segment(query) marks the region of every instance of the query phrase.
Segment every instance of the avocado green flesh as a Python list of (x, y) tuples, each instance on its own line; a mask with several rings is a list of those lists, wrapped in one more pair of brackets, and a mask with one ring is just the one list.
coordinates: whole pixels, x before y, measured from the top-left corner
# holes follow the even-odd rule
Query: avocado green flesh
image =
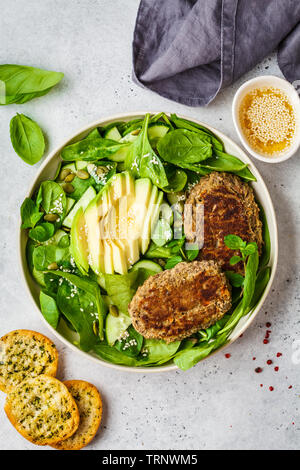
[[(89, 265), (96, 274), (103, 273), (115, 273), (124, 274), (139, 260), (141, 250), (146, 250), (150, 241), (150, 233), (154, 217), (158, 216), (157, 204), (161, 203), (163, 195), (151, 182), (148, 178), (134, 179), (129, 172), (115, 174), (99, 194), (91, 200), (83, 213), (83, 218), (79, 217), (82, 224), (84, 219), (86, 238), (86, 245), (76, 240), (79, 236), (77, 225), (73, 222), (71, 231), (74, 247), (74, 252), (83, 270), (87, 272)], [(80, 259), (79, 251), (82, 251)]]

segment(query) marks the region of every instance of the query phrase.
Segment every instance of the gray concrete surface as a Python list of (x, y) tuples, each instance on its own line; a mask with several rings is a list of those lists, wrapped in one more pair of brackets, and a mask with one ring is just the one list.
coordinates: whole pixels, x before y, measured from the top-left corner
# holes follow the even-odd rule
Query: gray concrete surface
[[(93, 382), (102, 393), (104, 404), (103, 422), (96, 438), (88, 448), (95, 449), (299, 449), (299, 421), (300, 366), (297, 362), (293, 342), (300, 338), (299, 278), (300, 246), (299, 177), (299, 155), (277, 166), (256, 162), (271, 193), (278, 219), (280, 248), (279, 267), (272, 291), (255, 321), (243, 336), (225, 352), (232, 355), (227, 360), (222, 352), (186, 372), (173, 372), (155, 375), (130, 374), (101, 367), (73, 352), (56, 339), (61, 358), (59, 374), (60, 379), (82, 378)], [(237, 83), (222, 92), (208, 108), (189, 108), (169, 101), (134, 85), (131, 80), (131, 44), (138, 0), (26, 0), (1, 0), (0, 33), (0, 62), (32, 65), (65, 72), (65, 79), (49, 95), (20, 106), (13, 105), (0, 108), (0, 154), (1, 158), (0, 201), (0, 241), (1, 251), (0, 274), (0, 335), (22, 326), (48, 334), (21, 282), (17, 259), (18, 209), (38, 168), (24, 164), (13, 151), (9, 136), (9, 121), (16, 112), (22, 112), (39, 122), (47, 137), (47, 152), (52, 149), (72, 133), (87, 123), (113, 113), (152, 109), (177, 112), (201, 119), (238, 141), (231, 118), (231, 102), (237, 87), (248, 78), (269, 73), (281, 76), (273, 54)], [(37, 449), (15, 431), (2, 411), (5, 395), (0, 395), (0, 449)], [(263, 344), (266, 320), (272, 323), (271, 342), (267, 345)], [(258, 365), (264, 368), (262, 375), (253, 371)], [(275, 360), (272, 366), (265, 365), (268, 358)], [(282, 357), (276, 359), (276, 352), (282, 352)], [(279, 372), (273, 371), (278, 364)]]

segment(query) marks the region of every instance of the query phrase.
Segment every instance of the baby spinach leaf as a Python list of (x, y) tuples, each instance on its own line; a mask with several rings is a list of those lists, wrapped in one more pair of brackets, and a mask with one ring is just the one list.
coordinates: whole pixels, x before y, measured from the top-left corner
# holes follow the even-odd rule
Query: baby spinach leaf
[(135, 330), (131, 324), (124, 334), (124, 338), (117, 340), (114, 346), (119, 351), (128, 356), (133, 357), (138, 356), (141, 350), (143, 343), (144, 337)]
[(100, 289), (97, 282), (86, 278), (82, 278), (74, 274), (68, 272), (60, 271), (48, 271), (54, 275), (59, 276), (66, 280), (78, 289), (84, 292), (92, 298), (93, 305), (90, 305), (95, 313), (95, 309), (98, 316), (98, 322), (99, 336), (100, 340), (104, 340), (103, 328), (104, 322), (104, 318), (107, 312), (107, 306), (104, 301), (101, 295)]
[(57, 295), (57, 305), (63, 314), (73, 326), (79, 335), (80, 337), (80, 348), (85, 351), (90, 351), (99, 340), (97, 336), (95, 335), (93, 326), (95, 321), (98, 319), (98, 313), (95, 312), (94, 297), (89, 292), (75, 288), (68, 282), (64, 280), (59, 287)]
[(74, 161), (78, 160), (91, 161), (95, 161), (107, 158), (114, 154), (122, 149), (127, 149), (131, 145), (127, 143), (120, 143), (116, 141), (108, 139), (102, 138), (99, 134), (99, 137), (84, 139), (78, 142), (69, 145), (64, 148), (61, 153), (61, 156), (64, 161)]
[(141, 131), (139, 134), (137, 139), (133, 141), (127, 154), (125, 161), (125, 168), (130, 171), (137, 177), (147, 178), (151, 179), (152, 183), (161, 188), (163, 188), (168, 185), (168, 181), (163, 164), (150, 145), (148, 138), (148, 127), (150, 115), (146, 114)]
[(145, 358), (144, 361), (150, 364), (157, 364), (157, 363), (161, 364), (170, 360), (174, 355), (177, 351), (182, 341), (175, 341), (171, 343), (167, 343), (162, 340), (150, 339), (146, 339), (142, 350), (142, 354)]
[(41, 311), (44, 317), (51, 326), (56, 329), (59, 321), (60, 315), (55, 299), (45, 293), (45, 292), (41, 291), (40, 294), (40, 301)]
[(178, 128), (190, 130), (194, 132), (198, 132), (200, 134), (208, 134), (214, 147), (222, 151), (223, 149), (223, 144), (220, 139), (213, 134), (210, 130), (196, 123), (180, 118), (178, 118), (176, 114), (171, 114), (171, 119), (173, 123)]
[(0, 65), (0, 80), (5, 84), (0, 95), (0, 104), (4, 105), (14, 103), (24, 103), (36, 97), (41, 96), (49, 92), (63, 77), (63, 73), (50, 71), (45, 70), (33, 67), (10, 64)]
[(114, 305), (116, 305), (123, 314), (128, 314), (128, 306), (137, 289), (140, 284), (139, 275), (139, 269), (123, 275), (117, 274), (104, 274), (106, 290)]
[(264, 209), (263, 208), (260, 204), (258, 204), (260, 209), (260, 217), (263, 225), (262, 226), (262, 230), (263, 242), (262, 254), (260, 258), (260, 268), (266, 266), (269, 262), (271, 250), (271, 243), (269, 230), (267, 220)]
[(59, 220), (54, 223), (56, 228), (60, 226), (65, 216), (66, 212), (67, 202), (66, 195), (64, 191), (59, 184), (53, 181), (45, 181), (42, 182), (37, 195), (36, 203), (38, 207), (42, 207), (46, 214), (52, 213), (59, 215)]
[(139, 366), (139, 362), (137, 358), (128, 356), (119, 351), (115, 347), (110, 347), (107, 343), (102, 342), (97, 344), (93, 347), (94, 352), (100, 357), (108, 362), (133, 367)]
[(12, 144), (15, 151), (26, 163), (32, 165), (38, 162), (43, 156), (45, 148), (45, 140), (41, 129), (37, 123), (23, 114), (16, 114), (10, 122), (10, 135)]
[(158, 143), (157, 148), (160, 156), (166, 161), (175, 165), (182, 166), (183, 168), (183, 164), (191, 164), (198, 163), (212, 156), (212, 149), (211, 140), (208, 135), (200, 135), (197, 133), (184, 129), (177, 129), (167, 133)]
[(44, 242), (51, 238), (54, 235), (55, 229), (54, 225), (50, 223), (46, 222), (44, 222), (31, 229), (30, 229), (28, 234), (31, 239), (38, 242)]
[(171, 256), (172, 256), (171, 248), (170, 248), (166, 246), (162, 247), (158, 247), (154, 242), (151, 242), (151, 243), (148, 250), (145, 254), (145, 257), (148, 258), (168, 258)]
[(247, 309), (250, 304), (255, 291), (255, 285), (258, 266), (259, 260), (258, 250), (257, 249), (257, 244), (252, 244), (256, 246), (256, 250), (248, 256), (245, 272), (245, 278), (243, 286), (244, 286), (243, 292), (242, 307), (244, 311)]
[(33, 264), (35, 268), (39, 271), (43, 271), (47, 270), (48, 266), (55, 262), (59, 265), (62, 265), (63, 261), (67, 261), (69, 265), (70, 255), (69, 248), (61, 248), (56, 245), (39, 245), (34, 249), (33, 254)]
[(35, 227), (36, 223), (40, 220), (43, 215), (43, 213), (39, 211), (38, 207), (36, 205), (32, 199), (28, 198), (26, 198), (22, 204), (21, 209), (21, 215), (22, 223), (21, 228), (25, 229), (27, 228), (31, 228)]
[(168, 186), (163, 187), (163, 191), (168, 192), (177, 192), (182, 191), (185, 186), (187, 182), (187, 174), (183, 170), (179, 169), (172, 165), (166, 165), (165, 168), (166, 175), (169, 182)]

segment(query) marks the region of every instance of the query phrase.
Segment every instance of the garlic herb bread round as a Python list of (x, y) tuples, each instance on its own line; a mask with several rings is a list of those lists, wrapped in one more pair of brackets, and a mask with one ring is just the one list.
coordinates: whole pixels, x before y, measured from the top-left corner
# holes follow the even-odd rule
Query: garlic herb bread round
[(5, 406), (4, 408), (8, 418), (19, 433), (28, 440), (33, 443), (39, 445), (50, 445), (60, 441), (69, 437), (75, 432), (79, 424), (79, 413), (75, 401), (65, 385), (55, 378), (45, 375), (39, 375), (38, 377), (26, 379), (7, 395)]
[(51, 376), (56, 376), (58, 361), (58, 352), (53, 342), (49, 339), (40, 333), (29, 330), (20, 329), (8, 333), (0, 338), (0, 390), (7, 392), (11, 391), (25, 379), (35, 377), (41, 374), (45, 374)]
[(100, 425), (102, 414), (102, 402), (100, 394), (95, 386), (85, 381), (79, 380), (71, 380), (63, 382), (75, 400), (77, 405), (80, 417), (80, 421), (79, 426), (75, 433), (67, 439), (64, 440), (53, 445), (54, 448), (61, 450), (78, 450), (88, 445), (95, 436)]

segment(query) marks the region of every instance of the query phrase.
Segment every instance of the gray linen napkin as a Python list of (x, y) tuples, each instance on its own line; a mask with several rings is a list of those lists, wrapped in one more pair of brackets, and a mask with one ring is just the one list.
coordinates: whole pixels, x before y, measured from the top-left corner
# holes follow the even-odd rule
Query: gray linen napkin
[(191, 106), (200, 106), (208, 104), (215, 98), (220, 89), (232, 83), (278, 47), (278, 63), (285, 77), (292, 82), (300, 79), (300, 0), (141, 0), (135, 27), (133, 45), (133, 79), (136, 83), (172, 100)]

